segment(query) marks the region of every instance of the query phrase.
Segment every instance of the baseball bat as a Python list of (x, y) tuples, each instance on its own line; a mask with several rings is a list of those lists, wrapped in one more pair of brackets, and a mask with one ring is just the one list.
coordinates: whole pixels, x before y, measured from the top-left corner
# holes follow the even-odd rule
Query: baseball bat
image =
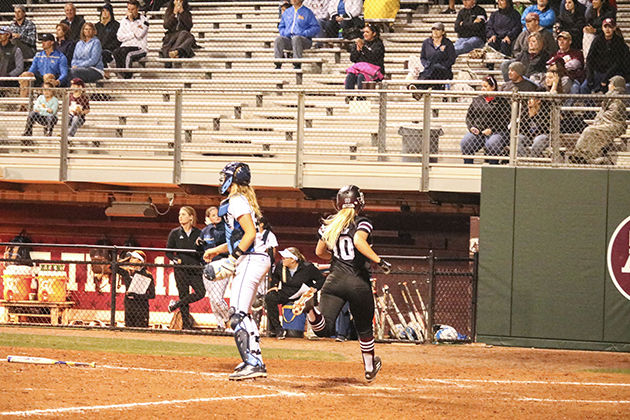
[(397, 332), (397, 330), (395, 326), (395, 324), (388, 311), (385, 303), (382, 297), (377, 296), (376, 295), (377, 302), (378, 304), (382, 314), (382, 316), (387, 323), (390, 329), (390, 335), (392, 336), (396, 336)]
[(417, 337), (414, 338), (415, 334), (415, 331), (409, 327), (404, 317), (397, 306), (394, 299), (392, 295), (389, 291), (389, 288), (386, 284), (383, 289), (389, 299), (390, 303), (394, 309), (397, 316), (406, 333), (409, 340), (417, 339)]
[(425, 332), (423, 328), (416, 317), (416, 314), (414, 313), (411, 305), (409, 299), (412, 296), (408, 296), (401, 282), (398, 283), (400, 290), (401, 294), (408, 312), (408, 316), (410, 320), (409, 327), (413, 329), (418, 339), (423, 341), (425, 337)]
[(420, 293), (418, 285), (415, 280), (411, 282), (415, 290), (422, 309), (423, 318), (425, 321), (425, 325), (427, 325), (427, 328), (431, 328), (433, 326), (428, 326), (429, 319), (427, 310), (424, 302)]
[(374, 301), (375, 310), (374, 311), (374, 318), (373, 322), (376, 335), (377, 339), (383, 339), (384, 332), (383, 327), (381, 321), (382, 316), (379, 309), (377, 302), (378, 297), (376, 294), (376, 280), (372, 278), (371, 283)]
[(424, 338), (428, 338), (428, 334), (427, 321), (423, 315), (421, 314), (416, 305), (409, 288), (407, 282), (403, 282), (402, 285), (403, 289), (405, 290), (411, 304), (413, 313), (414, 313), (417, 322), (422, 329)]
[(18, 356), (8, 356), (7, 359), (8, 362), (21, 363), (33, 364), (56, 365), (66, 365), (76, 367), (96, 367), (95, 362), (80, 362), (64, 361), (47, 358), (40, 357)]

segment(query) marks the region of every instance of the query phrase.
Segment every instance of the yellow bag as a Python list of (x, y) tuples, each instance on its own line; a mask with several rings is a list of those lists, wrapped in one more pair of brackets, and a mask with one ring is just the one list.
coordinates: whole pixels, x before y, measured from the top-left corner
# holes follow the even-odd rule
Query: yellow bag
[(364, 0), (364, 19), (394, 19), (396, 16), (400, 8), (400, 0)]

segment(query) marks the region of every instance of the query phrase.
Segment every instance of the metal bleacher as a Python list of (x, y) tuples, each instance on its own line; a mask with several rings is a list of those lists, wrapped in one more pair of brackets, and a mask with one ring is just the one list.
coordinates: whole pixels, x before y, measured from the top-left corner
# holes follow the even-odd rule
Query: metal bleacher
[[(458, 98), (456, 90), (449, 95), (431, 95), (431, 125), (441, 129), (437, 163), (430, 166), (429, 181), (421, 182), (421, 160), (407, 157), (399, 129), (402, 124), (423, 124), (425, 103), (405, 89), (406, 61), (409, 56), (419, 54), (422, 41), (429, 36), (432, 23), (439, 20), (451, 28), (456, 15), (439, 15), (440, 6), (423, 3), (417, 10), (403, 9), (392, 25), (394, 31), (383, 34), (386, 50), (386, 68), (392, 80), (388, 82), (386, 121), (380, 113), (381, 91), (366, 92), (363, 103), (346, 100), (349, 92), (343, 90), (345, 71), (350, 64), (344, 43), (328, 40), (323, 47), (306, 50), (301, 70), (292, 68), (298, 60), (286, 59), (281, 70), (274, 70), (273, 41), (277, 34), (278, 12), (276, 1), (228, 1), (222, 2), (192, 2), (194, 31), (199, 47), (192, 59), (159, 59), (158, 54), (163, 34), (162, 12), (150, 12), (149, 55), (133, 69), (134, 78), (124, 79), (115, 74), (87, 88), (92, 97), (91, 110), (86, 124), (71, 141), (66, 162), (59, 157), (60, 123), (51, 138), (34, 137), (35, 146), (24, 146), (21, 137), (27, 112), (9, 101), (0, 100), (0, 114), (5, 117), (6, 144), (0, 147), (0, 165), (4, 179), (51, 181), (64, 180), (111, 182), (181, 183), (204, 184), (208, 173), (215, 174), (228, 157), (245, 158), (259, 169), (258, 185), (288, 187), (304, 186), (321, 187), (336, 186), (345, 181), (359, 183), (373, 189), (479, 192), (482, 158), (474, 165), (463, 165), (458, 143), (467, 129), (464, 122), (469, 100)], [(39, 32), (52, 32), (63, 15), (63, 3), (30, 4), (27, 18), (34, 20)], [(484, 62), (460, 55), (453, 71), (465, 80), (500, 71), (488, 69)], [(97, 7), (102, 1), (78, 1), (76, 12), (92, 23), (98, 20)], [(173, 175), (175, 130), (182, 127), (181, 173)], [(304, 130), (298, 127), (298, 99), (304, 94)], [(124, 16), (125, 1), (113, 1), (115, 17)], [(630, 2), (618, 2), (620, 21), (626, 16)], [(181, 92), (181, 113), (175, 98), (177, 91)], [(454, 39), (453, 30), (447, 28), (447, 35)], [(463, 83), (468, 90), (476, 83)], [(488, 13), (495, 9), (484, 5)], [(303, 158), (296, 157), (300, 149)]]

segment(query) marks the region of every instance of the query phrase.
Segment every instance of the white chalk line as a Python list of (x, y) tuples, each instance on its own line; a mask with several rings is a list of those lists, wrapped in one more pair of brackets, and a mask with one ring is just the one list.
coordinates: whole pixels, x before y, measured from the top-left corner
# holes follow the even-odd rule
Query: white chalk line
[[(428, 382), (433, 382), (457, 385), (459, 382), (470, 383), (516, 384), (551, 385), (590, 386), (615, 387), (630, 387), (630, 383), (589, 382), (565, 381), (527, 380), (510, 380), (476, 379), (454, 378), (413, 378), (417, 381)], [(166, 369), (135, 367), (131, 367), (104, 365), (100, 365), (99, 367), (110, 369), (123, 370), (134, 370), (154, 372), (200, 375), (225, 379), (226, 373), (206, 372)], [(306, 375), (273, 374), (270, 379), (278, 378), (293, 379), (325, 380), (330, 378)], [(396, 377), (390, 377), (390, 379), (399, 380), (406, 383), (405, 389), (409, 388), (408, 383), (410, 378)], [(362, 387), (362, 385), (351, 385), (357, 387)]]
[(0, 415), (7, 416), (21, 416), (50, 415), (81, 412), (109, 410), (118, 410), (143, 407), (171, 405), (221, 401), (258, 399), (276, 397), (306, 397), (306, 394), (279, 390), (274, 394), (246, 395), (214, 397), (186, 399), (159, 401), (143, 402), (119, 404), (88, 406), (80, 406), (49, 409), (41, 409), (17, 411), (0, 412)]

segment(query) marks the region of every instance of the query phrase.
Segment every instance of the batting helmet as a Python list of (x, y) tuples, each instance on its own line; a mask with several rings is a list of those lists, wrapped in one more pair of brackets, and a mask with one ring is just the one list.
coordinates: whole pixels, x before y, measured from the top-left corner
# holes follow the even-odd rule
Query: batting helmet
[(346, 208), (354, 208), (356, 212), (360, 212), (363, 208), (365, 204), (364, 196), (359, 187), (355, 185), (346, 185), (339, 190), (336, 197), (336, 206), (338, 210)]
[(222, 195), (227, 195), (227, 194), (232, 183), (239, 185), (249, 185), (251, 178), (251, 172), (247, 164), (240, 162), (229, 162), (220, 173), (220, 180), (219, 178), (220, 185), (219, 190)]

